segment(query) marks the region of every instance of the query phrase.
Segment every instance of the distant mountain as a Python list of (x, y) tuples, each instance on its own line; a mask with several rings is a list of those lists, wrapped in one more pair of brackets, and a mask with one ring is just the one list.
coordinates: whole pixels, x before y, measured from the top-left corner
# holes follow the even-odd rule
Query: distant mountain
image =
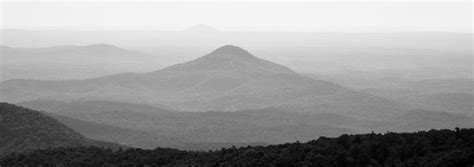
[(0, 46), (1, 52), (6, 53), (4, 56), (12, 56), (14, 55), (19, 56), (23, 56), (30, 53), (33, 54), (39, 54), (43, 53), (52, 54), (64, 54), (71, 55), (76, 54), (84, 56), (109, 56), (113, 55), (120, 56), (130, 56), (138, 54), (144, 54), (139, 52), (126, 50), (113, 45), (107, 44), (93, 44), (91, 45), (79, 46), (71, 45), (55, 46), (51, 47), (37, 48), (14, 48), (6, 46)]
[[(4, 46), (0, 47), (2, 62), (0, 66), (2, 69), (2, 80), (23, 78), (30, 79), (69, 79), (88, 78), (133, 71), (140, 72), (152, 70), (149, 67), (144, 65), (153, 61), (153, 56), (141, 52), (124, 49), (108, 44), (92, 44), (94, 45), (79, 46), (69, 45), (40, 48), (15, 48)], [(160, 66), (157, 62), (153, 68)]]
[(31, 151), (37, 149), (42, 149), (58, 147), (90, 146), (101, 146), (117, 148), (121, 146), (109, 143), (90, 140), (86, 138), (52, 118), (39, 112), (7, 103), (0, 103), (0, 156), (15, 152), (20, 152)]
[(253, 32), (221, 31), (217, 33), (188, 33), (181, 31), (159, 31), (153, 30), (149, 31), (143, 30), (138, 31), (120, 30), (73, 31), (69, 30), (27, 30), (1, 29), (3, 45), (14, 47), (34, 47), (55, 46), (67, 44), (77, 44), (112, 43), (117, 46), (129, 48), (134, 47), (152, 54), (160, 58), (155, 61), (148, 61), (147, 65), (155, 65), (153, 69), (144, 71), (151, 71), (158, 68), (157, 64), (167, 65), (196, 57), (196, 53), (204, 53), (213, 47), (218, 46), (230, 41), (238, 45), (244, 45), (260, 56), (270, 57), (274, 60), (283, 63), (296, 71), (313, 73), (318, 72), (345, 71), (350, 70), (354, 72), (372, 71), (382, 69), (384, 77), (410, 76), (416, 79), (424, 78), (472, 76), (472, 33), (436, 32), (353, 33), (331, 32)]
[(162, 104), (181, 110), (196, 111), (234, 111), (250, 109), (262, 109), (271, 107), (282, 108), (289, 111), (320, 112), (331, 112), (369, 118), (380, 118), (401, 114), (411, 108), (406, 105), (398, 103), (369, 94), (362, 93), (347, 89), (327, 81), (315, 80), (301, 76), (284, 66), (255, 57), (247, 51), (239, 47), (227, 45), (219, 48), (204, 56), (188, 62), (171, 66), (163, 69), (147, 73), (127, 73), (97, 78), (82, 80), (48, 81), (44, 80), (9, 80), (0, 84), (1, 98), (6, 101), (13, 102), (26, 101), (40, 99), (67, 100), (85, 100), (89, 99), (100, 100), (122, 101), (135, 103)]
[(230, 45), (226, 45), (221, 47), (206, 55), (197, 59), (181, 64), (174, 65), (158, 71), (153, 72), (151, 73), (176, 72), (183, 72), (206, 71), (225, 71), (246, 73), (257, 74), (264, 74), (268, 75), (273, 74), (296, 74), (292, 70), (286, 67), (272, 62), (257, 58), (253, 55), (247, 51), (239, 47)]

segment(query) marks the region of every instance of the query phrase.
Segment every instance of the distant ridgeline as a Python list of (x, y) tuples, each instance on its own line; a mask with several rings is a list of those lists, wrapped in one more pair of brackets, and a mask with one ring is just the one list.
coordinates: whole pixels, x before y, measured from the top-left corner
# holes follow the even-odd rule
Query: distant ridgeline
[(155, 166), (442, 166), (471, 167), (474, 163), (474, 129), (462, 129), (456, 128), (456, 130), (432, 130), (427, 132), (405, 133), (368, 134), (358, 135), (343, 135), (337, 138), (328, 138), (324, 137), (305, 143), (300, 142), (266, 146), (260, 146), (222, 149), (218, 151), (200, 152), (190, 152), (171, 149), (158, 148), (153, 150), (133, 149), (113, 151), (109, 149), (94, 147), (58, 148), (41, 150), (25, 154), (12, 154), (0, 160), (0, 166), (134, 166), (142, 166), (146, 165)]

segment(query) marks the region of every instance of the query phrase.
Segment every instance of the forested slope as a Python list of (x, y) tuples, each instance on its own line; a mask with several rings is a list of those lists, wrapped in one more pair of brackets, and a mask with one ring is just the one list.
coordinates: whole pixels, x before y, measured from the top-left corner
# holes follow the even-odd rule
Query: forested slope
[(394, 133), (390, 132), (382, 134), (343, 135), (337, 138), (328, 138), (324, 137), (304, 143), (299, 142), (276, 145), (222, 149), (218, 151), (202, 152), (190, 152), (159, 148), (152, 150), (133, 149), (114, 151), (92, 147), (62, 148), (43, 150), (28, 154), (14, 154), (3, 158), (0, 162), (1, 166), (47, 166), (51, 165), (78, 166), (142, 166), (146, 165), (157, 166), (460, 166), (472, 166), (474, 162), (474, 129), (459, 129), (453, 130), (433, 130), (425, 132), (407, 133)]

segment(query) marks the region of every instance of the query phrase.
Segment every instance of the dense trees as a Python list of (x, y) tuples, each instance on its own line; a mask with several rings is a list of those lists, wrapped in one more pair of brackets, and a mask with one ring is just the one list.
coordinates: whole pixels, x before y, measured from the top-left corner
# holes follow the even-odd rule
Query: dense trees
[(324, 137), (304, 143), (299, 142), (267, 146), (259, 146), (222, 149), (217, 151), (199, 152), (191, 152), (160, 148), (153, 150), (132, 149), (115, 151), (94, 147), (60, 148), (41, 150), (26, 154), (12, 154), (3, 158), (0, 162), (1, 166), (22, 166), (26, 165), (35, 166), (144, 166), (265, 166), (386, 166), (472, 166), (474, 162), (474, 129), (458, 129), (452, 130), (433, 130), (425, 132), (409, 133), (396, 133), (388, 132), (383, 134), (343, 135), (337, 138), (328, 138)]
[(0, 103), (0, 156), (15, 152), (26, 152), (38, 149), (42, 149), (58, 147), (68, 147), (91, 146), (105, 147), (110, 148), (117, 149), (122, 146), (113, 143), (91, 140), (86, 138), (54, 119), (40, 112), (7, 103)]

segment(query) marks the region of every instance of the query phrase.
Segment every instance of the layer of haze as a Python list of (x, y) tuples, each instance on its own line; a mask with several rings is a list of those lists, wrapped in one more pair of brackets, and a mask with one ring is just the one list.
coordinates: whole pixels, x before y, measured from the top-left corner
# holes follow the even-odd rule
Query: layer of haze
[(101, 30), (105, 29), (162, 30), (179, 30), (197, 24), (206, 24), (223, 31), (307, 31), (356, 32), (405, 31), (435, 31), (472, 32), (472, 12), (473, 4), (469, 1), (436, 1), (432, 2), (424, 1), (412, 2), (404, 1), (400, 2), (392, 1), (379, 2), (373, 1), (366, 1), (344, 2), (340, 1), (332, 2), (321, 1), (317, 2), (269, 2), (265, 1), (253, 2), (242, 2), (236, 1), (226, 2), (210, 1), (196, 2), (188, 1), (172, 2), (166, 1), (162, 2), (142, 1), (137, 2), (127, 1), (103, 1), (99, 2), (85, 1), (62, 2), (58, 1), (34, 2), (25, 1), (15, 2), (6, 1), (1, 4), (1, 18), (2, 28), (35, 29), (48, 29)]
[[(250, 2), (229, 1), (225, 2), (209, 1), (181, 1), (177, 2), (165, 1), (158, 2), (152, 1), (71, 1), (67, 2), (55, 1), (38, 2), (28, 1), (13, 2), (5, 1), (1, 3), (1, 20), (0, 45), (11, 47), (10, 50), (21, 53), (24, 57), (4, 52), (0, 57), (0, 68), (2, 68), (2, 80), (17, 78), (50, 79), (73, 79), (97, 77), (124, 72), (148, 72), (178, 63), (182, 63), (202, 56), (221, 46), (230, 44), (242, 47), (258, 57), (287, 66), (301, 73), (327, 73), (331, 75), (340, 74), (344, 76), (374, 75), (384, 77), (435, 78), (472, 77), (473, 57), (472, 12), (473, 4), (469, 1), (382, 1), (334, 1), (298, 2), (284, 1), (273, 2), (267, 1)], [(32, 56), (30, 48), (44, 48), (49, 51), (59, 48), (80, 49), (84, 46), (100, 44), (98, 49), (79, 54), (72, 51), (55, 55), (41, 53), (51, 57)]]

